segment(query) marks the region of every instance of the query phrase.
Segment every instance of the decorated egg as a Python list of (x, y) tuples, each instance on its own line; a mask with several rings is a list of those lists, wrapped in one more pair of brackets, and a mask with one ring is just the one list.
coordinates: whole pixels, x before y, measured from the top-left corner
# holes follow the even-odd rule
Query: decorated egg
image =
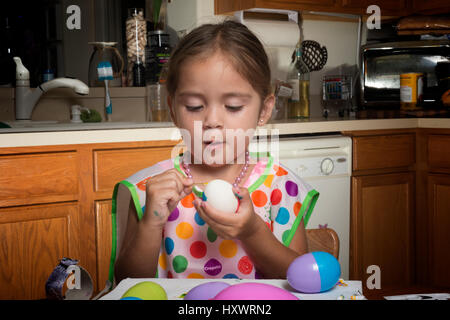
[(287, 271), (287, 281), (292, 287), (298, 291), (306, 293), (315, 293), (327, 291), (334, 287), (339, 280), (341, 269), (338, 260), (332, 255), (326, 252), (318, 251), (305, 254), (295, 259), (290, 265)]
[(145, 281), (137, 284), (128, 289), (124, 294), (120, 300), (167, 300), (167, 295), (164, 289), (158, 284), (154, 282), (149, 281)]
[(283, 289), (269, 284), (248, 282), (250, 283), (241, 283), (229, 286), (217, 294), (213, 300), (300, 300), (291, 293)]
[(220, 179), (216, 179), (211, 181), (207, 184), (203, 193), (203, 201), (207, 201), (210, 205), (219, 210), (224, 212), (235, 213), (239, 206), (239, 202), (234, 193), (232, 189), (232, 185), (226, 181)]
[(226, 288), (230, 286), (230, 285), (224, 282), (215, 281), (213, 282), (209, 282), (198, 285), (190, 290), (186, 295), (183, 300), (208, 300), (212, 299), (221, 291)]

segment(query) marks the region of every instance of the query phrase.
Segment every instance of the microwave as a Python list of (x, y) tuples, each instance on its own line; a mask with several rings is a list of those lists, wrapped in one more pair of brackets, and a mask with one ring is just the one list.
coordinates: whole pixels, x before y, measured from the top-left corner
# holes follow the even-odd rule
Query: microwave
[(406, 73), (422, 73), (424, 76), (422, 106), (427, 107), (439, 107), (440, 103), (440, 98), (445, 89), (450, 89), (441, 87), (449, 83), (440, 81), (436, 71), (437, 64), (450, 63), (450, 40), (425, 40), (420, 41), (389, 42), (366, 45), (361, 47), (360, 86), (360, 103), (363, 107), (386, 108), (394, 108), (400, 106), (400, 75)]

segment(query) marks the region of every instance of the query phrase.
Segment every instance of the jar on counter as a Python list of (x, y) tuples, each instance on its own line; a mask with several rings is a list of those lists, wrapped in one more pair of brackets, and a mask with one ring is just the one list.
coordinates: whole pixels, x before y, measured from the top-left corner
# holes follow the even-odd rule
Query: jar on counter
[(423, 99), (424, 75), (423, 73), (405, 73), (400, 75), (400, 94), (401, 110), (415, 110), (419, 109), (418, 105), (420, 105)]
[(160, 74), (163, 67), (168, 61), (170, 57), (171, 50), (170, 43), (170, 35), (160, 30), (155, 31), (150, 31), (148, 34), (146, 52), (146, 77), (147, 83), (155, 83), (159, 82)]
[(128, 85), (145, 86), (145, 83), (141, 84), (133, 84), (133, 78), (141, 78), (145, 79), (142, 74), (134, 76), (133, 69), (142, 72), (142, 68), (145, 62), (145, 49), (147, 42), (147, 27), (147, 23), (144, 17), (144, 10), (141, 8), (130, 8), (128, 11), (128, 17), (126, 21), (126, 30), (127, 52), (127, 59), (128, 63), (127, 65)]

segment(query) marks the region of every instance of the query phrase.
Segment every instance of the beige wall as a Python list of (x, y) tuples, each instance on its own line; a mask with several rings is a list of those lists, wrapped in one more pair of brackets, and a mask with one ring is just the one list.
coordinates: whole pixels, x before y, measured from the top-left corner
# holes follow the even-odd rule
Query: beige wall
[[(71, 89), (55, 89), (44, 94), (39, 101), (32, 114), (32, 121), (70, 121), (70, 114), (71, 106), (76, 104), (97, 110), (101, 114), (103, 119), (105, 118), (104, 109), (104, 88), (90, 88), (90, 94), (86, 96), (82, 96), (75, 94)], [(141, 122), (146, 121), (147, 113), (146, 88), (136, 88), (110, 88), (111, 97), (113, 109), (112, 121)], [(0, 88), (0, 121), (15, 121), (14, 106), (14, 89), (8, 88)]]

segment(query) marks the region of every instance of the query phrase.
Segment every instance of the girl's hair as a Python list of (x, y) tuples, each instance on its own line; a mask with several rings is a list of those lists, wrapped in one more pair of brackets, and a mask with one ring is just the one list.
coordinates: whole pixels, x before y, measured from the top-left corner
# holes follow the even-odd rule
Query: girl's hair
[(179, 71), (183, 64), (191, 59), (195, 59), (206, 58), (219, 51), (227, 57), (237, 72), (253, 86), (254, 90), (260, 95), (262, 102), (271, 92), (271, 73), (268, 58), (263, 46), (256, 36), (243, 24), (231, 20), (227, 20), (218, 24), (205, 24), (196, 28), (182, 38), (173, 52), (169, 61), (169, 66), (167, 80), (166, 82), (168, 94), (173, 97), (177, 89), (179, 78)]

